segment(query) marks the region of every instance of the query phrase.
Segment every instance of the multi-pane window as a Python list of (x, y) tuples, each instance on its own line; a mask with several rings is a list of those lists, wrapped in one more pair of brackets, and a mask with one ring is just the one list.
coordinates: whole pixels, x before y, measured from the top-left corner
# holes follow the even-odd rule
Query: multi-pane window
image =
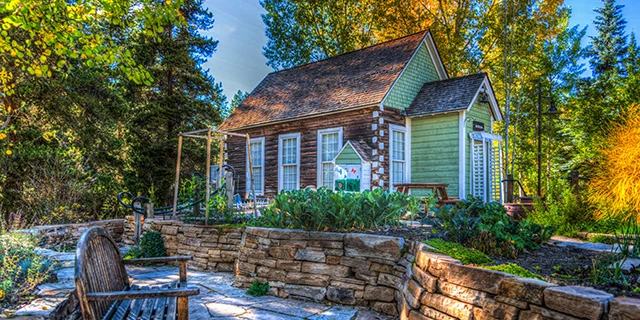
[(398, 127), (392, 127), (390, 136), (391, 140), (390, 142), (391, 146), (391, 183), (393, 188), (393, 185), (406, 182), (406, 173), (407, 169), (406, 156), (406, 132), (404, 128)]
[(291, 134), (289, 135), (281, 135), (279, 139), (280, 169), (280, 190), (295, 190), (299, 188), (299, 134)]
[(341, 128), (320, 130), (318, 134), (319, 142), (318, 140), (319, 168), (320, 173), (318, 187), (325, 186), (330, 189), (334, 189), (334, 167), (333, 160), (339, 152), (342, 145), (342, 135)]
[[(264, 138), (255, 138), (251, 139), (250, 146), (252, 159), (252, 163), (253, 183), (256, 194), (260, 195), (264, 194)], [(250, 186), (247, 186), (247, 192), (251, 192)], [(249, 176), (247, 180), (249, 180)]]

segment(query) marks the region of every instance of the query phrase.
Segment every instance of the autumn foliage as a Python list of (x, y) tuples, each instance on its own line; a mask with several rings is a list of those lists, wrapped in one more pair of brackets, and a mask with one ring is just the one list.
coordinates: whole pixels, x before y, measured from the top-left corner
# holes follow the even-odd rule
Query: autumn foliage
[(599, 172), (590, 183), (590, 200), (597, 205), (599, 210), (596, 214), (599, 219), (605, 219), (611, 216), (615, 216), (627, 218), (634, 218), (640, 222), (640, 105), (636, 105), (628, 110), (624, 115), (624, 121), (615, 125), (607, 137), (606, 142), (601, 151), (601, 159)]

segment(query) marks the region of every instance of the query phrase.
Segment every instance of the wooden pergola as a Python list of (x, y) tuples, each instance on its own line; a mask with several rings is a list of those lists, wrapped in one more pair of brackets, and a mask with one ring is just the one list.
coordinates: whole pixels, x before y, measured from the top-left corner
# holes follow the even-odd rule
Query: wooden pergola
[[(181, 159), (182, 143), (183, 137), (201, 139), (207, 139), (206, 178), (206, 196), (205, 201), (208, 206), (210, 198), (211, 156), (211, 140), (219, 141), (220, 151), (218, 182), (219, 187), (222, 181), (222, 168), (224, 164), (224, 146), (227, 136), (231, 136), (242, 137), (246, 139), (249, 174), (249, 178), (247, 182), (250, 186), (253, 202), (254, 216), (257, 217), (257, 210), (255, 192), (255, 187), (253, 181), (252, 158), (250, 140), (249, 134), (241, 134), (212, 129), (202, 129), (194, 131), (179, 134), (178, 139), (178, 152), (176, 168), (175, 185), (172, 216), (174, 220), (177, 216), (177, 207), (179, 190), (179, 186)], [(209, 210), (207, 206), (206, 213), (205, 224), (208, 224)], [(218, 136), (212, 136), (213, 133)]]

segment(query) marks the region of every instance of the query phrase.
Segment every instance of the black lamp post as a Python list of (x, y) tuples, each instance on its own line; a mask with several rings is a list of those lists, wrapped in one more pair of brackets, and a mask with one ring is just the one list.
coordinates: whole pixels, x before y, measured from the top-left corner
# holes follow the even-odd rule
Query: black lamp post
[[(539, 81), (538, 86), (538, 97), (537, 120), (537, 182), (537, 196), (541, 198), (541, 165), (542, 161), (541, 156), (542, 156), (541, 143), (542, 109), (542, 91), (541, 84)], [(552, 96), (550, 104), (548, 109), (544, 114), (550, 115), (561, 114), (562, 112), (557, 109)]]

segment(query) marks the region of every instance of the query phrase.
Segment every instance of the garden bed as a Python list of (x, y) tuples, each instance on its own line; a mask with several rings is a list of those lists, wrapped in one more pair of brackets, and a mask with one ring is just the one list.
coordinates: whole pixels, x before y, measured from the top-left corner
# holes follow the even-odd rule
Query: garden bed
[(619, 254), (586, 250), (569, 246), (565, 247), (550, 245), (544, 245), (537, 251), (520, 255), (517, 259), (493, 258), (496, 264), (505, 264), (512, 263), (541, 276), (548, 282), (563, 285), (576, 285), (593, 287), (610, 293), (616, 296), (640, 297), (639, 271), (625, 272), (615, 276), (615, 262), (623, 259)]

